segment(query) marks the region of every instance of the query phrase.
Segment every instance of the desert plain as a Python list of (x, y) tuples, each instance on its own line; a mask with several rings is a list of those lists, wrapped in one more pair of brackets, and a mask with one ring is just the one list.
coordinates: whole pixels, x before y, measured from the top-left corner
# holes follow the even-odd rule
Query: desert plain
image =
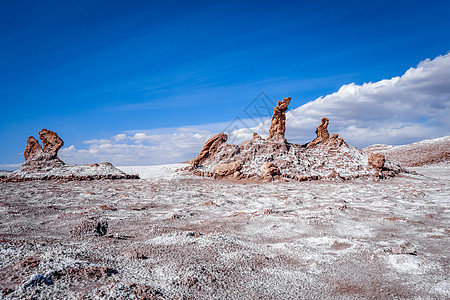
[(140, 175), (140, 179), (77, 181), (58, 180), (50, 181), (0, 182), (0, 298), (5, 299), (445, 299), (450, 297), (449, 239), (450, 165), (443, 163), (408, 168), (409, 172), (384, 180), (364, 178), (347, 181), (282, 181), (264, 182), (248, 180), (217, 180), (174, 171), (185, 166), (181, 164), (144, 167), (118, 167), (127, 173)]

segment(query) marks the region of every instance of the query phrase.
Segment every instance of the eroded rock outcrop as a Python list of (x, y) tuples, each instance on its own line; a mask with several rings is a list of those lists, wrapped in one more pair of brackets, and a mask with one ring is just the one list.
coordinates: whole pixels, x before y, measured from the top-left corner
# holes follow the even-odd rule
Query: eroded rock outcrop
[(383, 168), (386, 160), (384, 155), (379, 153), (371, 153), (368, 158), (368, 164), (375, 169), (381, 171)]
[(11, 173), (1, 180), (12, 182), (18, 181), (39, 180), (56, 180), (60, 179), (69, 180), (85, 180), (108, 179), (138, 179), (139, 175), (129, 175), (116, 168), (111, 163), (105, 163), (86, 165), (68, 165), (58, 158), (58, 152), (64, 144), (62, 139), (54, 132), (43, 128), (39, 133), (42, 145), (32, 136), (28, 137), (26, 147), (23, 153), (25, 160), (21, 168)]
[(390, 160), (398, 162), (403, 166), (408, 167), (416, 167), (426, 165), (439, 164), (443, 163), (448, 165), (450, 162), (450, 136), (442, 137), (433, 139), (429, 139), (405, 145), (381, 145), (379, 144), (370, 146), (364, 149), (368, 153), (379, 153), (385, 155), (386, 160)]
[(25, 160), (29, 160), (35, 158), (41, 157), (43, 152), (42, 149), (41, 145), (39, 143), (33, 136), (29, 136), (27, 140), (27, 143), (26, 148), (23, 153)]
[(212, 171), (215, 176), (219, 178), (228, 177), (232, 175), (233, 177), (237, 178), (240, 176), (240, 172), (239, 172), (242, 168), (242, 164), (239, 162), (235, 161), (235, 162), (219, 164), (213, 167)]
[(393, 176), (403, 170), (400, 165), (387, 161), (382, 164), (379, 159), (369, 158), (368, 154), (361, 150), (349, 145), (335, 133), (330, 137), (328, 130), (329, 120), (324, 117), (316, 130), (317, 138), (305, 145), (301, 145), (287, 142), (284, 136), (285, 130), (285, 113), (292, 98), (287, 98), (277, 102), (269, 131), (269, 136), (266, 140), (254, 132), (252, 138), (239, 145), (227, 145), (224, 133), (218, 134), (207, 141), (199, 154), (186, 169), (195, 175), (219, 178), (233, 178), (244, 179), (248, 178), (267, 179), (276, 179), (281, 178), (289, 180), (307, 181), (312, 180), (333, 180), (340, 181), (353, 179), (361, 177), (384, 178)]
[(43, 149), (42, 147), (43, 152), (55, 157), (56, 157), (59, 150), (64, 144), (64, 143), (60, 137), (54, 132), (46, 129), (42, 129), (39, 133), (39, 137), (43, 144)]
[(315, 132), (317, 136), (313, 141), (307, 144), (307, 148), (310, 148), (315, 146), (320, 143), (327, 141), (330, 137), (328, 130), (329, 120), (328, 118), (324, 117), (323, 117), (319, 126), (317, 127)]
[(283, 101), (278, 101), (273, 114), (271, 124), (269, 131), (269, 139), (276, 138), (284, 138), (285, 134), (285, 126), (286, 118), (285, 113), (287, 110), (291, 100), (291, 98), (289, 97), (283, 99)]
[(215, 135), (208, 140), (204, 145), (198, 156), (192, 160), (191, 161), (191, 165), (195, 167), (202, 165), (207, 159), (211, 157), (216, 153), (217, 153), (221, 145), (222, 145), (227, 141), (228, 137), (225, 133), (220, 133), (216, 135)]
[(43, 146), (31, 135), (27, 140), (27, 144), (23, 154), (25, 161), (22, 166), (21, 171), (29, 173), (34, 173), (37, 171), (41, 172), (47, 170), (65, 165), (64, 162), (59, 159), (57, 155), (59, 150), (63, 145), (62, 139), (54, 132), (46, 129), (42, 129), (39, 133), (39, 136), (43, 145)]
[(280, 169), (272, 162), (265, 162), (261, 167), (261, 169), (262, 177), (268, 179), (272, 178), (272, 177), (280, 174)]

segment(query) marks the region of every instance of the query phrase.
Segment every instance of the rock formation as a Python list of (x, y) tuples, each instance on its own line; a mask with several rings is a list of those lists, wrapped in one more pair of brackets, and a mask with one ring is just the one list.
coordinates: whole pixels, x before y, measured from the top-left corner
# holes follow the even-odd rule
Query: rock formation
[(393, 176), (404, 171), (400, 166), (389, 161), (381, 163), (381, 159), (373, 157), (369, 160), (369, 155), (363, 151), (349, 145), (335, 133), (331, 137), (327, 130), (329, 122), (328, 118), (322, 118), (321, 122), (316, 131), (317, 138), (305, 145), (301, 145), (287, 142), (284, 136), (285, 130), (285, 112), (292, 98), (286, 98), (282, 101), (277, 102), (269, 131), (269, 137), (265, 140), (255, 133), (252, 138), (239, 145), (232, 145), (226, 144), (226, 134), (221, 133), (208, 140), (197, 157), (191, 161), (191, 166), (184, 169), (196, 175), (218, 178), (233, 178), (244, 179), (248, 178), (265, 179), (280, 179), (304, 181), (313, 180), (348, 180), (361, 177), (384, 178)]
[(368, 158), (368, 162), (369, 166), (371, 166), (375, 169), (380, 171), (383, 169), (385, 162), (385, 157), (383, 154), (377, 153), (371, 153)]
[(285, 134), (285, 122), (286, 118), (285, 113), (288, 108), (289, 103), (290, 104), (291, 99), (289, 96), (288, 98), (284, 98), (283, 101), (279, 101), (278, 100), (277, 105), (274, 109), (274, 112), (272, 117), (271, 124), (269, 131), (269, 139), (276, 138), (284, 138)]
[(242, 169), (242, 165), (241, 163), (236, 161), (236, 162), (217, 164), (219, 165), (214, 166), (212, 171), (215, 176), (219, 178), (221, 178), (226, 177), (232, 175), (236, 178), (240, 176), (240, 172), (238, 172)]
[(324, 117), (321, 120), (321, 124), (317, 127), (315, 132), (317, 136), (313, 141), (307, 144), (307, 148), (309, 148), (313, 147), (318, 144), (328, 140), (330, 138), (328, 130), (329, 120), (328, 118)]
[(59, 159), (57, 155), (59, 150), (63, 145), (62, 139), (54, 132), (46, 129), (43, 129), (39, 132), (39, 136), (43, 145), (42, 147), (37, 140), (33, 136), (29, 136), (25, 150), (23, 154), (25, 161), (22, 167), (22, 170), (32, 173), (35, 170), (44, 170), (53, 168), (57, 166), (63, 166), (64, 162)]
[(219, 147), (227, 141), (228, 137), (225, 133), (220, 133), (210, 138), (204, 145), (198, 156), (192, 160), (191, 161), (191, 165), (195, 167), (202, 165), (209, 157), (211, 157), (218, 151)]
[(130, 179), (139, 178), (139, 175), (129, 175), (119, 170), (109, 163), (104, 163), (88, 165), (66, 165), (57, 155), (59, 150), (64, 144), (61, 138), (54, 132), (43, 128), (39, 133), (40, 138), (43, 146), (32, 136), (28, 137), (26, 147), (23, 153), (25, 160), (21, 168), (11, 173), (1, 180), (11, 182), (16, 181), (39, 180), (54, 180), (58, 179), (73, 180), (117, 179)]
[(255, 132), (253, 132), (253, 136), (252, 139), (262, 139), (260, 135)]
[(39, 133), (39, 137), (41, 140), (43, 144), (43, 152), (51, 155), (52, 156), (56, 157), (59, 150), (64, 144), (61, 138), (54, 132), (46, 129), (42, 129)]
[(26, 148), (23, 153), (24, 157), (26, 161), (28, 160), (42, 156), (43, 150), (42, 152), (42, 148), (38, 141), (32, 136), (29, 136), (27, 140), (27, 143)]
[(261, 169), (262, 177), (267, 179), (269, 178), (271, 179), (272, 177), (280, 174), (280, 170), (274, 163), (270, 162), (266, 162), (262, 165)]

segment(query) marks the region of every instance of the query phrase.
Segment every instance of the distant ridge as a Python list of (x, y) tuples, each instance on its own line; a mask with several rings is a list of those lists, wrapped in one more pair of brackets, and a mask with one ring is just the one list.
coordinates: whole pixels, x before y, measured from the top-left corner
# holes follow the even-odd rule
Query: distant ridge
[(398, 162), (403, 166), (410, 167), (420, 166), (445, 162), (450, 162), (450, 136), (440, 137), (442, 138), (429, 139), (410, 144), (394, 146), (390, 145), (381, 145), (379, 144), (370, 146), (363, 149), (365, 151), (369, 153), (380, 153), (385, 155), (387, 159)]

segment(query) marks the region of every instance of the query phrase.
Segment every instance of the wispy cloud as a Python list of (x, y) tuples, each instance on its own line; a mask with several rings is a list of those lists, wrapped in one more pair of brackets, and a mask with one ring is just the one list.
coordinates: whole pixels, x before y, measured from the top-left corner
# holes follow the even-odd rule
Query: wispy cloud
[[(344, 80), (350, 76), (349, 74), (341, 74), (333, 76), (312, 78), (296, 79), (282, 77), (269, 79), (248, 81), (240, 84), (232, 83), (217, 85), (206, 85), (201, 82), (195, 85), (189, 86), (179, 85), (175, 86), (167, 86), (155, 87), (156, 83), (152, 82), (146, 82), (153, 88), (144, 89), (146, 101), (109, 107), (108, 110), (125, 112), (126, 111), (159, 110), (188, 107), (199, 105), (205, 105), (205, 101), (216, 104), (223, 103), (234, 105), (240, 109), (240, 105), (247, 104), (248, 99), (255, 97), (255, 92), (270, 90), (273, 95), (283, 94), (287, 91), (294, 93), (300, 93), (315, 89), (333, 86), (337, 80)], [(210, 77), (212, 74), (206, 74)]]
[[(411, 68), (401, 76), (361, 85), (352, 83), (341, 87), (338, 91), (305, 104), (287, 112), (287, 127), (286, 136), (291, 142), (305, 143), (315, 138), (314, 131), (323, 116), (330, 118), (330, 132), (336, 132), (351, 144), (362, 147), (377, 143), (396, 144), (403, 144), (450, 134), (450, 61), (450, 54), (423, 61), (415, 68)], [(61, 150), (61, 158), (69, 163), (87, 163), (103, 161), (109, 161), (117, 165), (146, 165), (179, 162), (187, 160), (196, 156), (204, 143), (211, 135), (228, 128), (231, 141), (238, 143), (251, 137), (253, 132), (257, 132), (266, 138), (270, 121), (270, 117), (256, 126), (251, 128), (228, 126), (234, 121), (179, 128), (170, 128), (130, 131), (119, 133), (109, 139), (88, 140), (83, 143), (90, 145), (88, 149), (77, 149), (73, 146)], [(252, 124), (251, 120), (242, 120), (239, 124)], [(295, 106), (295, 98), (290, 104)]]

